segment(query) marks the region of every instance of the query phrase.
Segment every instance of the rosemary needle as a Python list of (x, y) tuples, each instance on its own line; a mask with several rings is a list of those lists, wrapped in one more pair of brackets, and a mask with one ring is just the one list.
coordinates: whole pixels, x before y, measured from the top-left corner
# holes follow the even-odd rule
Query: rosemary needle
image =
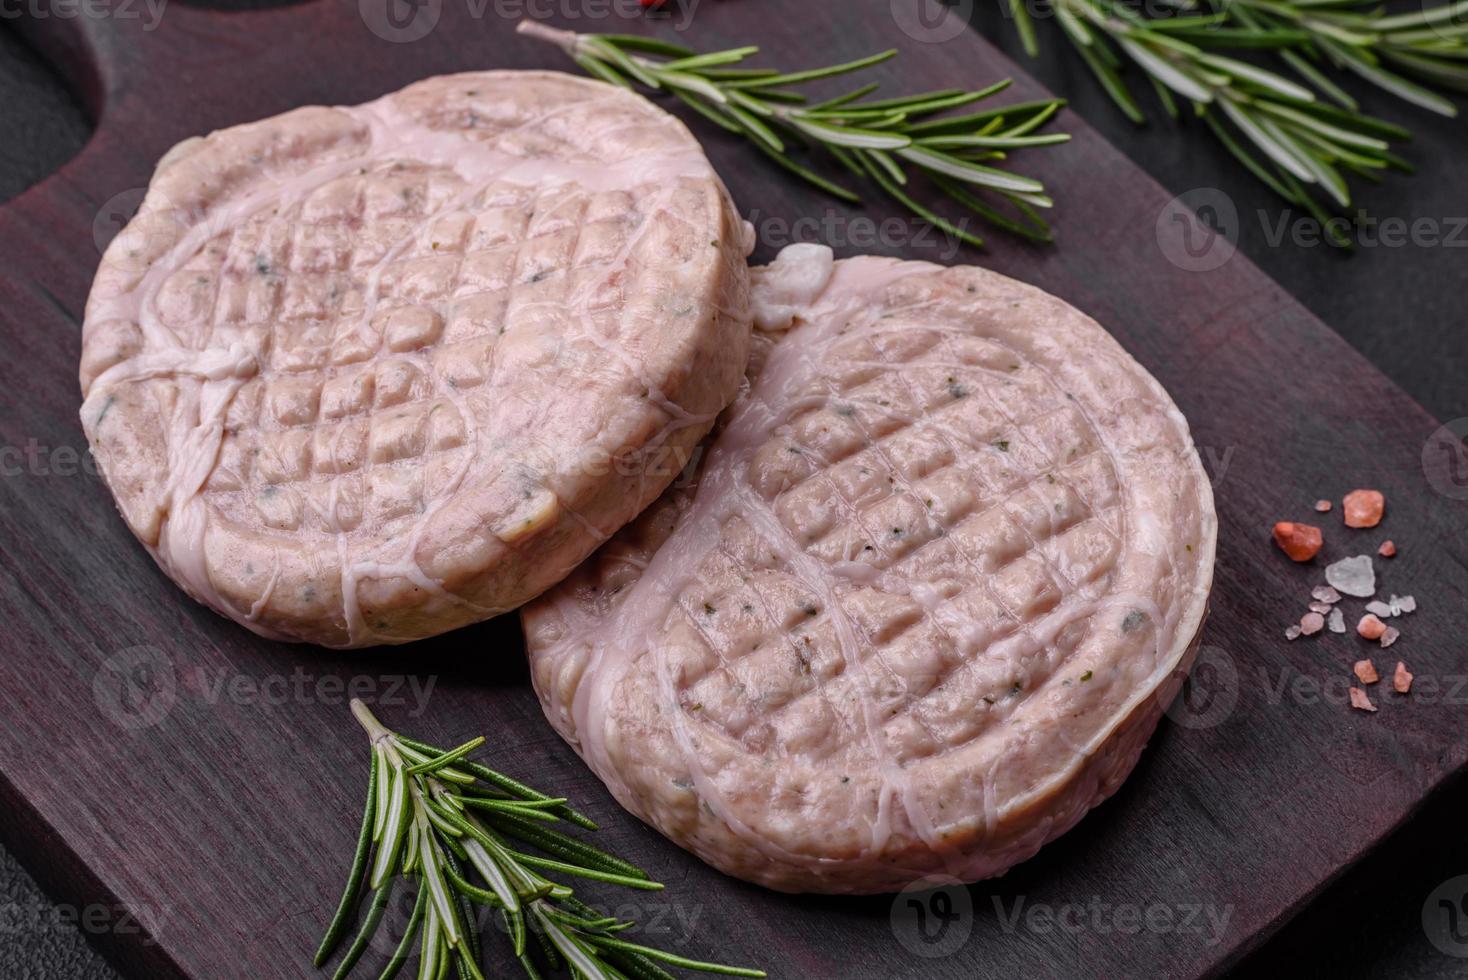
[(426, 892), (420, 888), (406, 930), (397, 948), (380, 976), (378, 980), (390, 980), (395, 977), (408, 958), (415, 937), (422, 922), (426, 903)]
[[(458, 764), (469, 775), (510, 796), (522, 799), (543, 802), (551, 799), (551, 797), (479, 764), (464, 760)], [(399, 742), (410, 750), (426, 756), (443, 756), (446, 752), (429, 744), (398, 736)], [(589, 830), (598, 829), (596, 824), (587, 817), (568, 807), (563, 807), (558, 815), (572, 823)], [(479, 795), (472, 787), (468, 795)]]
[[(980, 246), (983, 239), (967, 229), (969, 215), (1037, 241), (1050, 241), (1049, 227), (1032, 209), (1052, 204), (1038, 181), (983, 162), (999, 162), (1007, 151), (1044, 147), (1069, 140), (1067, 134), (1026, 135), (1051, 119), (1065, 102), (1055, 99), (947, 118), (938, 114), (986, 99), (1010, 85), (1007, 79), (975, 91), (948, 89), (880, 100), (866, 98), (878, 87), (872, 82), (844, 95), (811, 103), (795, 87), (868, 69), (898, 55), (893, 49), (840, 64), (792, 72), (741, 67), (743, 60), (759, 52), (753, 45), (700, 54), (678, 45), (628, 35), (580, 34), (522, 20), (518, 32), (556, 45), (591, 75), (624, 87), (638, 86), (670, 94), (719, 127), (747, 138), (763, 155), (824, 192), (851, 203), (861, 203), (857, 191), (815, 169), (816, 149), (864, 182), (880, 188), (914, 214), (955, 238)], [(909, 178), (918, 173), (933, 178), (928, 186), (968, 214), (960, 219), (946, 218), (918, 199)], [(949, 139), (938, 143), (923, 138), (941, 133)], [(960, 193), (952, 193), (953, 181), (964, 185)], [(803, 148), (802, 160), (796, 159), (794, 148)]]
[(483, 745), (486, 739), (481, 736), (433, 759), (427, 760), (419, 764), (409, 767), (408, 772), (414, 775), (436, 772), (452, 765), (472, 751)]
[[(560, 821), (594, 829), (590, 820), (569, 807), (565, 798), (542, 793), (466, 758), (485, 742), (482, 737), (447, 751), (401, 736), (383, 726), (361, 701), (352, 701), (352, 712), (371, 740), (372, 759), (362, 823), (346, 887), (314, 960), (319, 968), (337, 951), (362, 899), (364, 880), (374, 891), (356, 937), (334, 970), (334, 980), (345, 980), (357, 966), (379, 928), (398, 879), (417, 888), (414, 909), (406, 930), (378, 980), (395, 978), (417, 947), (419, 980), (441, 980), (455, 970), (460, 980), (484, 980), (476, 908), (490, 908), (501, 920), (515, 960), (531, 980), (569, 966), (575, 980), (672, 980), (663, 964), (682, 969), (744, 977), (764, 977), (763, 971), (695, 960), (613, 937), (634, 923), (600, 913), (575, 897), (573, 888), (543, 876), (550, 873), (643, 890), (662, 889), (641, 869), (554, 828)], [(533, 854), (508, 844), (510, 840), (543, 853)]]
[[(1136, 124), (1147, 118), (1121, 71), (1126, 64), (1141, 70), (1167, 113), (1177, 119), (1179, 99), (1190, 106), (1226, 148), (1251, 173), (1282, 198), (1315, 214), (1337, 245), (1350, 244), (1322, 205), (1345, 209), (1352, 203), (1347, 177), (1376, 181), (1382, 171), (1411, 169), (1390, 150), (1390, 142), (1410, 137), (1400, 126), (1359, 113), (1356, 101), (1326, 73), (1349, 73), (1402, 100), (1441, 115), (1456, 116), (1456, 105), (1430, 87), (1468, 92), (1468, 0), (1455, 0), (1388, 17), (1375, 0), (1210, 0), (1200, 12), (1187, 0), (1165, 15), (1145, 15), (1123, 0), (1054, 0), (1057, 23), (1112, 100)], [(1038, 55), (1038, 43), (1025, 0), (1010, 2), (1027, 53)], [(1222, 52), (1255, 52), (1248, 62)]]
[(376, 891), (372, 903), (356, 938), (342, 960), (334, 974), (334, 980), (343, 980), (350, 972), (365, 951), (384, 914), (391, 895), (392, 882), (388, 881)]
[(374, 750), (362, 824), (347, 884), (342, 894), (332, 926), (323, 939), (314, 959), (314, 965), (321, 967), (339, 941), (348, 923), (350, 911), (356, 906), (362, 882), (365, 875), (372, 842), (379, 770), (377, 754)]

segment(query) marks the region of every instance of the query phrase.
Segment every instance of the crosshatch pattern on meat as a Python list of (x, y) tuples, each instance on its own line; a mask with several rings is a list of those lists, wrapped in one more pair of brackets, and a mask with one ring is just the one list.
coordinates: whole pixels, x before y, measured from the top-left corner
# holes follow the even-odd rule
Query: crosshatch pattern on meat
[[(89, 302), (82, 361), (83, 421), (126, 520), (164, 566), (196, 598), (268, 635), (350, 646), (415, 639), (511, 609), (551, 584), (660, 492), (678, 468), (637, 463), (688, 454), (737, 387), (748, 343), (746, 232), (721, 184), (683, 124), (628, 91), (555, 73), (488, 72), (432, 79), (362, 107), (303, 109), (180, 144), (163, 159), (140, 214), (107, 251)], [(178, 492), (199, 452), (213, 453), (196, 493)]]
[[(1083, 630), (1080, 624), (1059, 639), (1045, 661), (990, 670), (970, 659), (978, 647), (1012, 636), (1057, 606), (1062, 595), (1097, 586), (1117, 558), (1120, 515), (1114, 467), (1101, 451), (1094, 429), (1042, 372), (1016, 352), (983, 338), (942, 334), (921, 323), (894, 316), (887, 335), (835, 346), (828, 357), (843, 370), (815, 382), (826, 403), (799, 411), (757, 455), (755, 488), (794, 539), (824, 566), (855, 560), (932, 586), (945, 602), (941, 613), (928, 614), (918, 602), (871, 587), (846, 588), (833, 574), (847, 615), (865, 638), (880, 715), (902, 762), (956, 747), (1008, 713), (1072, 651)], [(777, 560), (765, 560), (747, 523), (732, 519), (726, 549), (746, 556), (752, 572), (733, 581), (715, 558), (702, 587), (679, 598), (686, 622), (705, 640), (706, 659), (681, 665), (680, 699), (697, 723), (713, 725), (757, 752), (836, 725), (853, 731), (851, 677), (834, 647), (829, 609)], [(971, 622), (993, 624), (983, 635), (957, 636), (958, 625)], [(1062, 548), (1086, 559), (1060, 568), (1051, 556)], [(1018, 414), (1004, 403), (1011, 388), (1029, 396)]]
[[(890, 272), (893, 260), (861, 259), (835, 265), (856, 296), (834, 310), (827, 294), (783, 337), (759, 336), (751, 383), (709, 439), (697, 487), (673, 489), (567, 581), (524, 611), (534, 679), (549, 717), (627, 807), (725, 872), (788, 891), (888, 891), (935, 872), (971, 880), (999, 873), (1066, 829), (1125, 778), (1188, 664), (1206, 598), (1216, 531), (1208, 483), (1181, 419), (1163, 391), (1099, 326), (1051, 296), (983, 270), (919, 264), (870, 296), (854, 285)], [(711, 481), (729, 500), (712, 506), (698, 498)], [(762, 385), (771, 369), (787, 380)]]
[[(207, 484), (211, 501), (226, 516), (253, 505), (266, 525), (289, 531), (351, 532), (369, 515), (373, 535), (386, 522), (416, 519), (464, 465), (471, 427), (497, 392), (482, 390), (503, 337), (570, 333), (572, 293), (596, 293), (590, 314), (611, 337), (628, 299), (620, 283), (604, 285), (610, 262), (646, 217), (628, 192), (541, 191), (514, 185), (488, 188), (465, 208), (447, 205), (464, 189), (454, 175), (396, 166), (376, 176), (343, 178), (320, 189), (294, 213), (263, 216), (207, 250), (226, 256), (218, 277), (180, 269), (165, 287), (163, 319), (178, 304), (177, 323), (211, 322), (214, 330), (202, 347), (254, 341), (269, 355), (269, 368), (245, 384), (232, 405), (220, 459)], [(319, 234), (324, 220), (344, 233), (325, 237), (351, 246), (325, 260), (302, 243)], [(375, 312), (365, 319), (360, 271), (382, 265)], [(354, 242), (349, 232), (387, 217), (392, 230)], [(574, 380), (583, 390), (597, 387), (597, 378)], [(329, 200), (336, 213), (312, 206), (320, 197)]]

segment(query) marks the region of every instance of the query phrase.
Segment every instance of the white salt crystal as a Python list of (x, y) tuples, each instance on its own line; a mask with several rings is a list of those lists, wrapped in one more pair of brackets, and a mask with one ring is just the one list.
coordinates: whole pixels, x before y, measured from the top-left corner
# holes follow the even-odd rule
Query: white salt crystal
[(1376, 585), (1374, 567), (1371, 557), (1364, 555), (1358, 555), (1338, 561), (1325, 567), (1325, 575), (1330, 585), (1343, 594), (1363, 598), (1374, 595)]

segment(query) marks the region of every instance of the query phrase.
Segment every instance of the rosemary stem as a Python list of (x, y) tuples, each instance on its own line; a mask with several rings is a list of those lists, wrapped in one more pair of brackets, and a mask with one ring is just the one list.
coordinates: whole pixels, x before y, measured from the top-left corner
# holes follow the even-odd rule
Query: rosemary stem
[(384, 727), (362, 700), (354, 698), (350, 702), (350, 708), (353, 715), (366, 732), (373, 743), (392, 736), (392, 731)]
[[(1192, 3), (1176, 4), (1186, 10), (1168, 15), (1141, 12), (1118, 0), (1055, 0), (1055, 14), (1062, 31), (1118, 108), (1139, 125), (1147, 120), (1121, 70), (1139, 68), (1168, 115), (1176, 119), (1183, 100), (1246, 169), (1286, 201), (1326, 215), (1320, 196), (1344, 210), (1351, 202), (1343, 171), (1373, 179), (1377, 171), (1398, 166), (1400, 161), (1381, 138), (1389, 123), (1356, 113), (1356, 102), (1326, 71), (1348, 72), (1403, 100), (1443, 115), (1456, 115), (1455, 105), (1428, 86), (1468, 91), (1468, 34), (1420, 28), (1453, 20), (1468, 10), (1464, 0), (1422, 1), (1418, 10), (1388, 17), (1374, 0), (1217, 0), (1196, 11)], [(1027, 50), (1036, 55), (1024, 0), (1011, 0)], [(1232, 55), (1255, 50), (1273, 65)], [(1398, 140), (1410, 135), (1393, 126)]]
[[(491, 906), (504, 919), (514, 956), (531, 978), (540, 976), (527, 948), (527, 915), (535, 924), (541, 954), (554, 971), (564, 959), (580, 980), (671, 980), (654, 961), (754, 977), (759, 972), (687, 960), (656, 949), (597, 946), (591, 938), (604, 938), (633, 924), (597, 914), (575, 898), (572, 887), (544, 876), (551, 873), (643, 890), (662, 889), (637, 867), (543, 824), (564, 821), (589, 825), (563, 798), (535, 790), (466, 758), (486, 741), (482, 736), (447, 751), (402, 736), (383, 725), (360, 699), (351, 701), (351, 711), (370, 739), (372, 762), (356, 851), (341, 902), (316, 957), (318, 967), (330, 958), (363, 900), (364, 880), (373, 889), (359, 931), (335, 969), (334, 980), (346, 980), (378, 932), (398, 878), (417, 884), (413, 915), (380, 980), (398, 975), (412, 947), (420, 949), (419, 980), (441, 980), (456, 971), (461, 980), (481, 980), (478, 906)], [(469, 810), (489, 804), (489, 827)], [(507, 797), (488, 799), (477, 779)], [(512, 848), (511, 841), (542, 854)]]
[(578, 54), (579, 36), (575, 32), (556, 28), (534, 20), (522, 19), (515, 30), (520, 34), (556, 45), (569, 55)]
[[(946, 89), (887, 99), (867, 100), (877, 83), (859, 86), (845, 95), (813, 101), (800, 90), (806, 85), (864, 71), (899, 55), (896, 48), (833, 65), (792, 71), (742, 66), (759, 49), (749, 45), (702, 53), (649, 36), (569, 32), (526, 20), (517, 27), (518, 33), (556, 45), (587, 73), (609, 84), (671, 95), (720, 128), (746, 138), (760, 152), (822, 192), (854, 204), (861, 202), (857, 192), (828, 179), (803, 160), (804, 150), (823, 151), (825, 164), (835, 163), (884, 189), (909, 186), (906, 167), (947, 174), (980, 187), (965, 198), (949, 194), (946, 201), (1011, 232), (1017, 221), (1002, 214), (1024, 202), (1045, 199), (1038, 183), (979, 163), (1004, 159), (1004, 151), (1042, 147), (1062, 140), (1041, 138), (991, 145), (959, 142), (939, 151), (912, 147), (917, 134), (938, 124), (946, 135), (1019, 139), (1029, 130), (1007, 131), (998, 115), (980, 114), (995, 131), (971, 132), (966, 125), (971, 116), (935, 118), (939, 113), (988, 98), (1009, 84), (1008, 80), (976, 90)], [(950, 234), (967, 221), (949, 221), (906, 192), (892, 195), (908, 212)], [(1044, 115), (1027, 108), (1016, 127), (1038, 128), (1063, 103), (1052, 98)], [(1108, 19), (1111, 0), (1057, 0), (1088, 5), (1086, 16)], [(1116, 31), (1133, 30), (1127, 21), (1111, 16)], [(956, 234), (975, 246), (982, 241), (977, 235)], [(1048, 241), (1048, 229), (1042, 224), (1035, 237)], [(992, 204), (979, 201), (979, 195), (994, 195)], [(884, 155), (896, 151), (903, 160)]]

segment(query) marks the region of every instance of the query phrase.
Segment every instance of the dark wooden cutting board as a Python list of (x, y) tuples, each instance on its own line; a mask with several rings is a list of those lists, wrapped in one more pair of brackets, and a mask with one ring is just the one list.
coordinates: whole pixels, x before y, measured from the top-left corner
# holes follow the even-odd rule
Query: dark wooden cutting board
[[(0, 209), (0, 321), (9, 353), (0, 372), (3, 649), (0, 677), (0, 834), (60, 901), (102, 909), (91, 932), (125, 970), (145, 977), (303, 977), (350, 855), (366, 770), (363, 738), (343, 705), (346, 684), (376, 700), (386, 723), (440, 743), (488, 733), (493, 764), (579, 800), (603, 825), (600, 840), (646, 866), (669, 890), (614, 902), (643, 921), (643, 935), (686, 954), (758, 963), (780, 977), (1202, 976), (1220, 972), (1261, 941), (1468, 762), (1463, 720), (1468, 571), (1461, 545), (1468, 486), (1451, 467), (1457, 442), (1432, 439), (1437, 423), (1240, 255), (1207, 273), (1179, 269), (1184, 229), (1165, 212), (1170, 196), (1074, 116), (1062, 117), (1073, 143), (1020, 158), (1057, 196), (1057, 246), (1040, 249), (992, 235), (990, 249), (955, 253), (907, 225), (870, 243), (865, 234), (899, 212), (878, 199), (853, 211), (793, 183), (732, 137), (693, 123), (742, 208), (757, 219), (766, 260), (797, 217), (816, 217), (801, 237), (829, 236), (842, 254), (866, 251), (981, 263), (1051, 290), (1099, 318), (1167, 386), (1189, 418), (1215, 483), (1221, 527), (1216, 589), (1197, 681), (1122, 790), (1071, 833), (1001, 880), (927, 901), (921, 927), (949, 908), (963, 913), (935, 943), (922, 941), (918, 906), (905, 899), (814, 900), (773, 894), (715, 874), (622, 812), (542, 719), (524, 672), (517, 622), (511, 617), (408, 648), (352, 655), (267, 643), (186, 600), (127, 533), (103, 485), (75, 461), (85, 445), (76, 417), (79, 322), (100, 246), (135, 207), (157, 157), (181, 138), (311, 103), (357, 103), (434, 73), (481, 68), (567, 67), (557, 52), (513, 36), (515, 4), (426, 0), (439, 22), (424, 39), (392, 44), (367, 29), (383, 0), (321, 1), (245, 14), (170, 5), (156, 26), (140, 4), (134, 17), (29, 19), (20, 26), (82, 93), (100, 121), (88, 147), (57, 174)], [(909, 2), (705, 3), (661, 21), (563, 16), (618, 6), (553, 3), (566, 27), (674, 35), (703, 49), (758, 42), (777, 65), (796, 68), (898, 46), (904, 55), (878, 72), (893, 91), (988, 83), (1017, 70), (969, 30), (937, 43), (905, 34), (892, 17)], [(1268, 540), (1274, 519), (1312, 517), (1310, 503), (1362, 485), (1380, 487), (1390, 500), (1385, 532), (1345, 532), (1336, 513), (1324, 519), (1331, 560), (1395, 538), (1402, 556), (1382, 565), (1382, 592), (1414, 593), (1422, 603), (1382, 668), (1403, 657), (1420, 679), (1408, 700), (1377, 690), (1378, 715), (1343, 705), (1350, 663), (1366, 648), (1353, 634), (1285, 644), (1280, 636), (1321, 571), (1284, 562)], [(1007, 100), (1043, 94), (1022, 76)]]

